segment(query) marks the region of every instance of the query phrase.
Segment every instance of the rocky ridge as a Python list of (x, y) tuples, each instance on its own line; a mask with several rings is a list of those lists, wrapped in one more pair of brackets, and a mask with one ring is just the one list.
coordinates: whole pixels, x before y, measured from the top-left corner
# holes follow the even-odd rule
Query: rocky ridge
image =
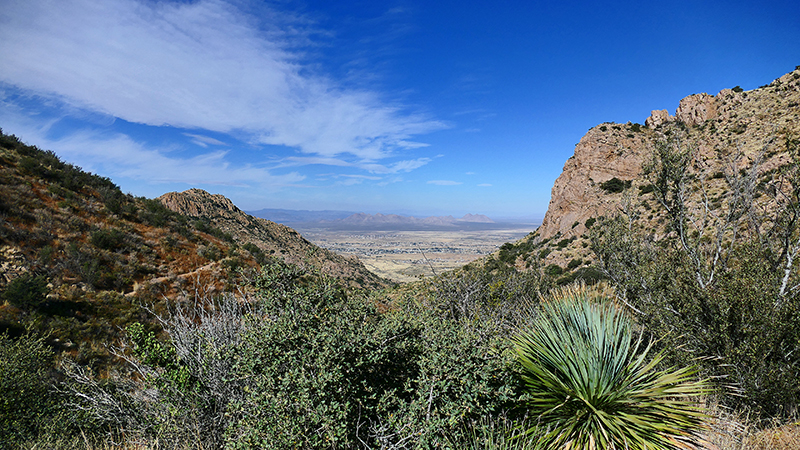
[[(591, 256), (584, 234), (597, 218), (616, 214), (627, 203), (647, 228), (655, 230), (656, 237), (664, 219), (653, 212), (655, 201), (645, 187), (650, 183), (643, 178), (642, 166), (650, 156), (656, 143), (669, 137), (681, 135), (685, 144), (694, 148), (691, 164), (692, 175), (705, 181), (707, 191), (722, 196), (724, 177), (734, 166), (739, 170), (746, 170), (759, 160), (758, 176), (765, 176), (790, 161), (783, 142), (800, 137), (800, 66), (795, 70), (758, 89), (745, 91), (740, 88), (724, 89), (714, 96), (704, 93), (687, 96), (680, 101), (674, 115), (665, 110), (654, 110), (643, 125), (630, 122), (626, 124), (604, 123), (591, 128), (575, 147), (574, 155), (567, 160), (552, 189), (551, 200), (541, 227), (523, 241), (543, 256), (545, 265), (556, 264), (563, 267), (567, 262), (582, 259), (586, 262)], [(563, 242), (568, 243), (544, 250), (543, 245)], [(615, 182), (620, 189), (609, 188)], [(523, 267), (521, 259), (516, 265)]]
[(169, 209), (190, 217), (200, 217), (208, 219), (213, 226), (233, 236), (234, 240), (241, 245), (250, 243), (258, 247), (266, 253), (292, 264), (309, 265), (322, 273), (341, 280), (353, 287), (382, 287), (391, 283), (370, 272), (356, 257), (345, 257), (315, 245), (304, 238), (292, 228), (261, 218), (250, 216), (234, 205), (230, 199), (218, 194), (212, 194), (200, 189), (193, 188), (186, 191), (166, 193), (157, 199)]

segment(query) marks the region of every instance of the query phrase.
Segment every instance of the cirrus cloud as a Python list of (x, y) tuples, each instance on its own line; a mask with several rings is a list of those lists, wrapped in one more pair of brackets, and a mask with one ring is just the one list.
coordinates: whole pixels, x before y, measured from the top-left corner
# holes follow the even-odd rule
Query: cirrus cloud
[(400, 151), (421, 148), (427, 144), (416, 142), (413, 137), (447, 127), (444, 123), (383, 99), (379, 92), (339, 87), (336, 82), (304, 65), (302, 48), (311, 41), (303, 18), (252, 3), (246, 12), (239, 1), (203, 0), (192, 2), (159, 2), (124, 0), (9, 0), (0, 11), (0, 81), (45, 97), (55, 98), (77, 107), (142, 124), (237, 134), (257, 143), (292, 147), (306, 154), (330, 158), (346, 155), (359, 160), (377, 161)]

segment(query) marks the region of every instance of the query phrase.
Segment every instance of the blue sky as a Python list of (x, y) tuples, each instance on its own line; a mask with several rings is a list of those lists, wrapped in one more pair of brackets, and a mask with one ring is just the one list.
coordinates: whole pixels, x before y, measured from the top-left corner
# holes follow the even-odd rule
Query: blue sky
[(586, 130), (605, 121), (642, 123), (653, 109), (675, 110), (681, 97), (700, 92), (713, 94), (736, 85), (754, 90), (800, 65), (800, 3), (793, 1), (664, 1), (660, 2), (516, 1), (304, 1), (0, 0), (0, 128), (88, 170), (109, 177), (126, 192), (149, 197), (194, 187), (229, 196), (240, 208), (324, 209), (426, 215), (480, 213), (495, 217), (541, 217), (546, 210), (553, 182)]

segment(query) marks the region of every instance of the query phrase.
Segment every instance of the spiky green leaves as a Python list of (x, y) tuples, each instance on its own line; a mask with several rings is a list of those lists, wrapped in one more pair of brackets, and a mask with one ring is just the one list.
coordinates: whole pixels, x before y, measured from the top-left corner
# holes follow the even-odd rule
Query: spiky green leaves
[(658, 371), (657, 366), (664, 356), (660, 353), (650, 356), (652, 343), (646, 344), (641, 334), (636, 333), (631, 317), (613, 301), (613, 293), (609, 288), (577, 286), (559, 290), (543, 303), (526, 331), (519, 333), (514, 339), (525, 382), (530, 394), (529, 408), (538, 418), (539, 427), (549, 430), (543, 437), (545, 448), (594, 449), (673, 449), (677, 440), (690, 439), (706, 417), (696, 403), (699, 397), (708, 393), (708, 383), (696, 379), (696, 368), (690, 367)]

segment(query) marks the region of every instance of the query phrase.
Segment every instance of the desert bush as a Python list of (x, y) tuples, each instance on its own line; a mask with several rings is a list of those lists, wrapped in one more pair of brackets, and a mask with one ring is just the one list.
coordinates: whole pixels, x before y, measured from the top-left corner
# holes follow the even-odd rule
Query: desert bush
[(53, 369), (53, 355), (42, 339), (27, 334), (15, 339), (8, 337), (4, 332), (0, 337), (0, 444), (6, 449), (36, 436), (55, 413), (57, 406), (52, 388), (53, 380), (51, 373)]
[(375, 299), (346, 291), (330, 279), (272, 259), (246, 285), (252, 297), (227, 295), (161, 313), (164, 337), (139, 325), (128, 329), (128, 350), (122, 353), (139, 375), (103, 386), (76, 369), (76, 408), (94, 412), (95, 421), (120, 430), (141, 442), (195, 443), (203, 448), (429, 448), (454, 447), (449, 442), (468, 439), (467, 429), (487, 418), (519, 409), (520, 384), (513, 371), (513, 357), (507, 337), (517, 320), (514, 300), (535, 297), (539, 284), (533, 274), (510, 279), (480, 271), (463, 276), (462, 280), (444, 279), (428, 284), (424, 291), (393, 303), (386, 312), (378, 312)]
[(369, 431), (379, 425), (381, 412), (392, 407), (414, 367), (409, 361), (416, 356), (417, 347), (408, 343), (419, 334), (400, 321), (392, 321), (378, 313), (373, 304), (360, 296), (349, 296), (330, 279), (309, 274), (296, 267), (273, 261), (253, 281), (261, 296), (261, 315), (250, 321), (251, 330), (244, 337), (246, 350), (237, 365), (237, 373), (251, 377), (253, 385), (246, 397), (233, 406), (238, 419), (227, 432), (234, 448), (353, 448), (361, 441), (372, 441)]
[(589, 288), (579, 285), (555, 290), (543, 303), (528, 325), (514, 340), (530, 400), (526, 402), (538, 425), (548, 430), (540, 442), (547, 448), (616, 449), (673, 449), (675, 440), (692, 439), (705, 416), (695, 404), (698, 399), (709, 392), (707, 382), (695, 379), (696, 367), (661, 370), (657, 368), (664, 357), (663, 353), (651, 354), (652, 346), (636, 329), (631, 317), (615, 303), (613, 290), (600, 286)]
[(170, 210), (157, 199), (137, 198), (139, 205), (138, 214), (138, 220), (143, 223), (157, 227), (166, 227), (174, 216), (178, 216), (178, 214)]
[(601, 183), (600, 188), (609, 193), (619, 193), (630, 187), (632, 183), (630, 180), (626, 181), (621, 180), (616, 177), (611, 178), (611, 179)]
[(122, 231), (116, 228), (101, 228), (91, 233), (90, 237), (90, 241), (95, 247), (106, 250), (115, 251), (124, 247), (126, 243), (126, 234)]
[(554, 277), (562, 274), (563, 272), (563, 268), (556, 264), (551, 264), (547, 266), (546, 266), (544, 270), (545, 274), (549, 275)]
[(570, 271), (583, 265), (583, 260), (580, 258), (576, 258), (571, 260), (570, 260), (567, 266), (567, 269), (570, 270)]
[(666, 352), (666, 360), (671, 364), (687, 364), (702, 356), (698, 362), (703, 372), (713, 378), (725, 395), (718, 400), (724, 405), (739, 410), (748, 410), (760, 418), (783, 417), (793, 414), (800, 400), (800, 387), (796, 381), (800, 376), (800, 356), (796, 350), (800, 345), (800, 315), (796, 291), (788, 296), (779, 296), (782, 274), (770, 263), (774, 258), (759, 242), (745, 241), (730, 248), (727, 265), (716, 273), (713, 282), (704, 286), (698, 281), (696, 265), (689, 255), (677, 248), (653, 242), (620, 217), (606, 221), (592, 233), (592, 245), (600, 268), (617, 287), (623, 299), (638, 311), (637, 319), (651, 335), (661, 337), (658, 347)]
[(2, 299), (11, 304), (24, 308), (35, 308), (39, 306), (46, 300), (46, 296), (49, 290), (47, 286), (47, 279), (42, 275), (36, 275), (29, 273), (25, 273), (9, 282), (6, 286), (2, 294)]

